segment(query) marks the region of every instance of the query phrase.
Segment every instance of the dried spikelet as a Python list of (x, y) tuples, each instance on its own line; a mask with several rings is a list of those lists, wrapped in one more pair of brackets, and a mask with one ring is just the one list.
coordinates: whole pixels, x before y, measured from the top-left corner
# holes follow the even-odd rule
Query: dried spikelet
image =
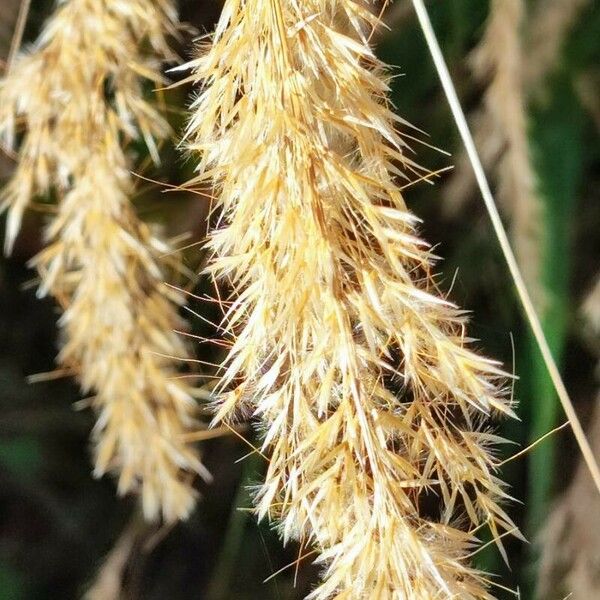
[[(511, 231), (516, 255), (529, 290), (539, 307), (543, 307), (544, 295), (540, 269), (541, 262), (543, 206), (537, 193), (535, 177), (531, 163), (528, 145), (526, 103), (522, 72), (524, 57), (521, 41), (524, 7), (524, 0), (493, 0), (487, 28), (480, 44), (473, 53), (472, 64), (474, 74), (480, 82), (487, 84), (482, 110), (473, 121), (475, 137), (483, 162), (489, 167), (494, 167), (498, 186), (498, 198), (504, 209), (511, 217)], [(455, 174), (447, 189), (447, 210), (455, 212), (468, 196), (472, 188), (473, 177), (468, 160), (464, 155)]]
[(58, 215), (48, 229), (49, 246), (34, 260), (42, 279), (41, 295), (49, 292), (63, 304), (64, 312), (60, 322), (65, 342), (58, 359), (62, 364), (77, 370), (84, 393), (95, 393), (93, 403), (99, 414), (94, 434), (96, 445), (96, 476), (113, 469), (119, 473), (119, 491), (122, 495), (140, 487), (145, 515), (152, 520), (162, 513), (166, 520), (187, 517), (194, 503), (194, 495), (190, 485), (191, 472), (204, 472), (193, 450), (183, 442), (183, 436), (193, 425), (194, 400), (185, 382), (176, 378), (175, 357), (185, 357), (187, 351), (175, 329), (183, 329), (175, 308), (183, 300), (163, 284), (160, 256), (170, 252), (169, 248), (152, 237), (147, 228), (136, 217), (130, 205), (131, 183), (126, 160), (108, 124), (88, 142), (88, 155), (60, 204)]
[[(155, 139), (169, 134), (169, 126), (154, 106), (144, 99), (143, 87), (146, 81), (160, 82), (160, 61), (171, 57), (166, 38), (174, 29), (176, 16), (169, 2), (141, 0), (72, 0), (62, 3), (44, 29), (34, 49), (19, 60), (0, 88), (0, 129), (11, 146), (22, 123), (24, 128), (16, 173), (4, 193), (9, 208), (8, 245), (14, 240), (23, 210), (35, 194), (55, 189), (60, 199), (58, 213), (47, 230), (48, 247), (32, 261), (41, 275), (40, 295), (51, 293), (65, 310), (60, 320), (64, 343), (58, 362), (78, 374), (83, 391), (91, 394), (99, 417), (94, 432), (97, 476), (109, 471), (119, 474), (119, 493), (139, 492), (146, 518), (185, 519), (196, 499), (191, 482), (194, 472), (207, 476), (194, 450), (184, 440), (185, 433), (194, 425), (192, 391), (176, 374), (177, 357), (186, 357), (187, 350), (173, 330), (184, 327), (176, 310), (182, 299), (163, 283), (165, 273), (160, 257), (171, 253), (167, 245), (153, 238), (147, 227), (138, 220), (130, 203), (133, 190), (130, 157), (122, 147), (123, 140), (143, 138), (154, 153), (156, 149)], [(146, 43), (152, 52), (141, 51)]]
[[(422, 176), (422, 170), (405, 155), (406, 144), (393, 125), (407, 125), (388, 108), (386, 75), (367, 43), (368, 29), (379, 24), (365, 3), (348, 0), (227, 0), (211, 45), (193, 64), (193, 80), (203, 83), (189, 126), (188, 142), (201, 156), (197, 184), (211, 177), (215, 181), (223, 217), (207, 245), (215, 255), (208, 272), (232, 285), (233, 298), (223, 322), (233, 341), (218, 394), (216, 421), (232, 419), (243, 412), (260, 418), (270, 459), (266, 480), (257, 494), (257, 514), (277, 520), (284, 540), (294, 538), (314, 545), (325, 568), (323, 581), (310, 598), (395, 599), (490, 598), (485, 575), (469, 567), (469, 556), (477, 544), (473, 530), (488, 523), (495, 536), (514, 527), (497, 502), (506, 495), (490, 452), (498, 439), (483, 427), (487, 414), (513, 412), (500, 384), (504, 376), (498, 365), (468, 350), (464, 314), (441, 296), (430, 272), (433, 256), (415, 231), (418, 219), (408, 211), (393, 178)], [(437, 510), (426, 511), (432, 501)]]

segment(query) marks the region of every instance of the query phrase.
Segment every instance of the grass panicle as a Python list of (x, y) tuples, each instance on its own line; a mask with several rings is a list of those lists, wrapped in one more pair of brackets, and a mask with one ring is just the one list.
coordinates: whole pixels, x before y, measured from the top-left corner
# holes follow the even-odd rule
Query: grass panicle
[(18, 160), (14, 175), (2, 194), (8, 211), (7, 250), (12, 247), (24, 211), (35, 196), (55, 191), (59, 200), (58, 211), (46, 231), (48, 246), (32, 261), (41, 276), (39, 295), (53, 294), (64, 312), (59, 322), (64, 341), (58, 361), (79, 376), (83, 393), (91, 395), (98, 417), (93, 436), (95, 447), (95, 474), (117, 473), (119, 493), (139, 492), (146, 518), (171, 521), (188, 516), (196, 500), (192, 482), (195, 472), (209, 477), (194, 450), (185, 440), (185, 434), (195, 427), (193, 390), (177, 376), (177, 361), (189, 352), (174, 329), (185, 329), (176, 309), (184, 300), (163, 282), (167, 272), (162, 257), (172, 253), (138, 218), (132, 208), (134, 155), (128, 142), (143, 139), (157, 161), (157, 142), (169, 134), (169, 126), (155, 105), (146, 99), (145, 86), (162, 82), (161, 63), (173, 58), (167, 37), (176, 32), (177, 14), (168, 0), (71, 0), (61, 2), (32, 48), (18, 58), (0, 86), (0, 132), (5, 143), (17, 151)]
[(314, 545), (324, 569), (323, 581), (309, 596), (316, 600), (331, 598), (382, 599), (490, 598), (487, 577), (470, 566), (469, 558), (477, 549), (476, 530), (488, 525), (496, 539), (515, 528), (499, 503), (508, 496), (496, 473), (493, 447), (500, 441), (488, 430), (488, 416), (513, 414), (502, 367), (469, 349), (465, 314), (440, 293), (431, 270), (436, 257), (418, 235), (418, 219), (407, 209), (396, 180), (412, 181), (428, 175), (412, 159), (403, 135), (411, 127), (393, 112), (387, 99), (389, 76), (368, 45), (369, 34), (379, 23), (367, 3), (342, 0), (227, 0), (214, 36), (191, 66), (200, 91), (193, 105), (186, 142), (201, 157), (194, 185), (214, 180), (221, 214), (207, 244), (214, 258), (206, 271), (231, 288), (223, 325), (232, 342), (216, 397), (216, 422), (250, 414), (259, 419), (264, 436), (263, 451), (271, 454), (267, 475), (256, 496), (258, 515), (277, 521), (282, 537)]
[(539, 93), (548, 74), (555, 70), (560, 63), (560, 54), (568, 35), (586, 8), (591, 4), (590, 0), (549, 0), (545, 2), (537, 2), (534, 7), (530, 19), (530, 30), (526, 43), (527, 56), (524, 62), (524, 77), (526, 85), (533, 94)]

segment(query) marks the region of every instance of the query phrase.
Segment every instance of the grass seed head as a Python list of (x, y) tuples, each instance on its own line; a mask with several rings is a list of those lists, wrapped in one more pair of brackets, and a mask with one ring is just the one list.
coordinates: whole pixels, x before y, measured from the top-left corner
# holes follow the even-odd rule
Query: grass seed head
[(195, 452), (185, 440), (185, 434), (195, 427), (193, 392), (177, 375), (177, 360), (188, 356), (188, 350), (174, 330), (185, 328), (176, 312), (183, 299), (162, 282), (167, 274), (161, 257), (171, 252), (167, 245), (155, 238), (135, 214), (131, 205), (133, 156), (127, 149), (128, 141), (143, 139), (157, 161), (157, 141), (170, 134), (167, 122), (144, 92), (145, 85), (162, 83), (161, 62), (174, 58), (166, 40), (176, 29), (176, 12), (168, 0), (68, 0), (61, 2), (34, 46), (19, 58), (0, 86), (0, 133), (6, 145), (17, 150), (19, 160), (13, 177), (2, 194), (8, 211), (7, 251), (12, 247), (25, 208), (35, 196), (55, 189), (59, 199), (58, 212), (46, 231), (48, 245), (33, 261), (41, 276), (39, 295), (52, 294), (65, 310), (59, 322), (64, 342), (58, 360), (77, 373), (84, 393), (91, 394), (99, 418), (93, 433), (97, 474), (116, 473), (120, 493), (139, 492), (147, 519), (162, 517), (169, 522), (187, 516), (195, 504), (192, 480), (195, 473), (209, 477)]
[[(211, 44), (192, 65), (195, 80), (202, 84), (186, 134), (190, 148), (201, 156), (196, 183), (213, 178), (223, 213), (207, 245), (214, 255), (209, 271), (230, 285), (233, 298), (223, 322), (233, 342), (219, 389), (217, 420), (230, 419), (242, 410), (252, 412), (263, 423), (264, 449), (271, 453), (267, 477), (256, 498), (258, 514), (276, 519), (284, 539), (312, 540), (325, 568), (323, 582), (309, 597), (378, 599), (489, 598), (485, 576), (470, 567), (468, 558), (476, 545), (473, 531), (487, 523), (495, 536), (514, 527), (498, 502), (507, 495), (496, 474), (490, 447), (497, 441), (482, 425), (490, 414), (513, 414), (499, 365), (469, 350), (464, 314), (441, 295), (430, 272), (434, 257), (417, 233), (417, 219), (406, 207), (395, 179), (413, 180), (426, 174), (411, 158), (399, 129), (410, 127), (390, 109), (386, 71), (368, 45), (368, 34), (378, 23), (366, 3), (347, 0), (227, 0)], [(435, 511), (424, 508), (436, 497)]]

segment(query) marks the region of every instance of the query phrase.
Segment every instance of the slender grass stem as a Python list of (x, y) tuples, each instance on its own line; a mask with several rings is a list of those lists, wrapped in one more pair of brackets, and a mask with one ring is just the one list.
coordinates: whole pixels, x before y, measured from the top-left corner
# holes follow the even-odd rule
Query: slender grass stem
[(464, 113), (434, 30), (427, 10), (422, 0), (412, 0), (420, 24), (457, 126), (473, 168), (485, 205), (487, 209), (496, 235), (515, 285), (519, 299), (541, 353), (548, 372), (572, 429), (577, 442), (595, 484), (600, 494), (600, 470), (554, 359), (529, 293), (525, 284), (495, 202)]

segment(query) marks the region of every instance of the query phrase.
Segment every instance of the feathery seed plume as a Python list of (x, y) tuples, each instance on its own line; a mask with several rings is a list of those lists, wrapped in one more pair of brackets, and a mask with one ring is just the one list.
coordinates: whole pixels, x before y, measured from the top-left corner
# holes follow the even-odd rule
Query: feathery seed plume
[[(168, 125), (158, 111), (144, 99), (143, 85), (148, 80), (158, 83), (162, 80), (159, 69), (162, 60), (175, 58), (168, 45), (167, 36), (175, 31), (176, 14), (169, 0), (154, 2), (147, 0), (60, 0), (56, 12), (46, 24), (36, 43), (17, 58), (10, 73), (0, 81), (0, 138), (9, 152), (18, 146), (18, 161), (15, 174), (2, 193), (2, 207), (8, 209), (6, 251), (10, 251), (17, 235), (24, 210), (35, 196), (43, 194), (53, 187), (67, 189), (86, 139), (90, 121), (101, 119), (109, 96), (111, 99), (111, 113), (116, 133), (130, 139), (142, 137), (158, 161), (155, 140), (168, 134)], [(144, 52), (142, 48), (147, 41), (153, 52)], [(22, 142), (17, 136), (23, 132)]]
[(161, 257), (171, 252), (167, 244), (154, 238), (134, 212), (130, 202), (134, 187), (130, 171), (135, 157), (124, 148), (129, 140), (143, 139), (157, 161), (156, 141), (169, 134), (169, 126), (156, 107), (145, 99), (144, 88), (147, 82), (161, 83), (160, 64), (173, 57), (166, 38), (176, 31), (176, 14), (169, 0), (62, 0), (31, 51), (20, 57), (0, 86), (0, 132), (8, 146), (19, 148), (17, 170), (2, 195), (8, 210), (7, 250), (12, 246), (24, 210), (34, 196), (55, 190), (59, 199), (58, 213), (47, 229), (48, 246), (32, 261), (42, 277), (38, 295), (53, 294), (65, 312), (59, 321), (64, 341), (58, 362), (77, 373), (83, 391), (90, 394), (99, 417), (94, 431), (97, 475), (117, 472), (119, 493), (139, 492), (146, 518), (185, 519), (196, 502), (191, 482), (195, 472), (208, 477), (194, 450), (185, 442), (184, 435), (194, 424), (195, 403), (190, 389), (177, 375), (177, 358), (187, 356), (187, 349), (174, 330), (184, 328), (176, 311), (183, 299), (163, 283), (166, 272)]
[(418, 219), (407, 209), (395, 178), (410, 180), (426, 175), (408, 156), (408, 146), (395, 128), (409, 126), (390, 110), (386, 73), (368, 45), (369, 30), (379, 24), (366, 3), (352, 0), (227, 0), (212, 42), (192, 64), (194, 81), (203, 84), (194, 105), (187, 135), (189, 146), (201, 156), (196, 183), (214, 179), (222, 214), (207, 246), (215, 254), (207, 272), (230, 284), (233, 296), (222, 323), (233, 340), (217, 396), (216, 421), (234, 419), (238, 414), (255, 415), (263, 425), (263, 450), (270, 452), (269, 470), (256, 498), (258, 515), (277, 520), (283, 538), (313, 544), (325, 569), (323, 580), (310, 599), (429, 600), (435, 598), (490, 599), (485, 575), (470, 567), (469, 557), (477, 545), (475, 530), (488, 524), (495, 536), (514, 527), (498, 502), (507, 495), (497, 475), (491, 448), (499, 441), (483, 424), (491, 413), (513, 414), (502, 384), (505, 375), (498, 364), (471, 352), (465, 330), (465, 314), (442, 296), (431, 273), (434, 257), (417, 233)]

